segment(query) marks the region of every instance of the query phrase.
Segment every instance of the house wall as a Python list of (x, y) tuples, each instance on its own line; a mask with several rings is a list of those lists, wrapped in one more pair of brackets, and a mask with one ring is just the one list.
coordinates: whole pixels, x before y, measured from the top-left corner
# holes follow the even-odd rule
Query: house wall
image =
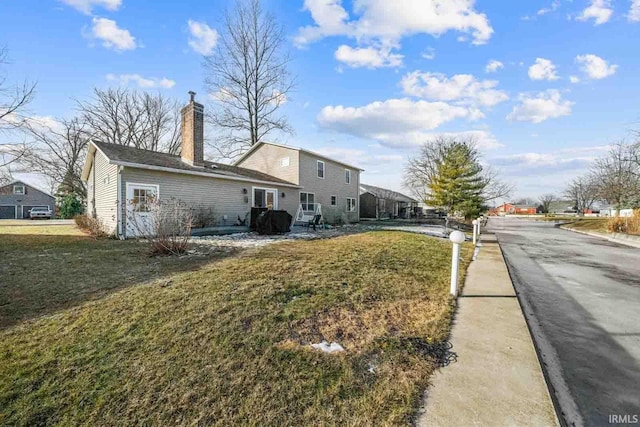
[[(315, 203), (321, 203), (325, 220), (330, 223), (339, 222), (359, 222), (359, 187), (360, 183), (359, 170), (351, 168), (351, 184), (345, 184), (345, 172), (346, 166), (323, 158), (319, 158), (304, 152), (299, 152), (299, 165), (300, 185), (304, 188), (299, 191), (315, 193)], [(317, 160), (325, 161), (325, 175), (324, 179), (317, 177)], [(355, 199), (356, 206), (354, 212), (347, 212), (347, 197)], [(329, 204), (331, 195), (337, 196), (337, 206), (333, 207)]]
[(118, 196), (117, 190), (118, 170), (118, 166), (109, 163), (107, 158), (98, 151), (96, 151), (94, 161), (91, 168), (87, 182), (88, 194), (88, 210), (87, 214), (99, 219), (102, 221), (106, 228), (108, 233), (115, 233), (117, 228), (117, 218)]
[(360, 217), (370, 219), (372, 218), (377, 219), (377, 214), (376, 210), (377, 198), (370, 193), (364, 193), (360, 195)]
[[(251, 208), (253, 187), (274, 188), (278, 190), (278, 209), (285, 210), (294, 217), (298, 207), (298, 189), (265, 184), (229, 180), (182, 174), (125, 167), (122, 174), (122, 181), (121, 196), (123, 201), (127, 199), (126, 191), (127, 183), (158, 185), (159, 197), (162, 201), (173, 198), (195, 206), (201, 206), (207, 208), (214, 208), (216, 225), (234, 225), (239, 215), (243, 220)], [(123, 216), (126, 222), (126, 210), (123, 203)], [(243, 189), (247, 189), (247, 194), (243, 194)], [(124, 224), (122, 230), (126, 230)], [(228, 216), (226, 221), (224, 215)]]
[[(0, 188), (0, 206), (17, 206), (17, 214), (18, 218), (28, 218), (28, 209), (35, 206), (49, 206), (51, 210), (55, 212), (55, 198), (23, 182), (17, 182), (1, 187)], [(25, 185), (25, 195), (19, 195), (13, 194), (13, 185), (17, 184)]]
[[(262, 144), (255, 150), (250, 155), (237, 165), (244, 168), (256, 170), (295, 184), (299, 184), (299, 151), (294, 149), (266, 144)], [(289, 159), (289, 166), (282, 166), (281, 160), (288, 157)]]

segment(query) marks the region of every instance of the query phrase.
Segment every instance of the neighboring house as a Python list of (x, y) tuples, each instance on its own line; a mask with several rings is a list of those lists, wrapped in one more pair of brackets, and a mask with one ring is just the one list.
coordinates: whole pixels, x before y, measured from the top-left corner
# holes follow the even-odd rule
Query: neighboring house
[(577, 212), (575, 208), (575, 203), (571, 201), (565, 200), (555, 201), (550, 203), (549, 208), (549, 214), (576, 214)]
[(513, 203), (505, 203), (502, 205), (497, 207), (492, 210), (492, 214), (501, 215), (535, 215), (537, 212), (537, 207), (533, 206), (512, 204)]
[(327, 223), (350, 223), (359, 221), (359, 206), (360, 168), (335, 160), (314, 152), (300, 148), (271, 143), (262, 142), (254, 146), (241, 156), (234, 164), (246, 168), (259, 171), (293, 183), (300, 186), (297, 199), (298, 209), (291, 214), (295, 216), (302, 210), (306, 217), (314, 214), (320, 205), (323, 216)]
[(55, 198), (47, 193), (21, 181), (15, 181), (0, 188), (0, 219), (18, 219), (29, 218), (30, 209), (34, 207), (47, 207), (55, 213)]
[(410, 218), (412, 213), (415, 213), (415, 208), (418, 207), (418, 201), (401, 193), (395, 191), (369, 185), (360, 184), (360, 217), (370, 219), (403, 218)]
[[(345, 173), (346, 166), (321, 156), (315, 156), (304, 150), (270, 144), (260, 144), (254, 147), (233, 166), (204, 160), (204, 106), (194, 101), (192, 92), (190, 103), (182, 109), (182, 146), (180, 156), (95, 141), (91, 142), (82, 175), (88, 189), (88, 213), (103, 222), (109, 231), (120, 237), (134, 237), (138, 234), (136, 224), (149, 215), (148, 202), (152, 200), (176, 199), (195, 207), (215, 212), (214, 225), (234, 225), (239, 217), (246, 220), (252, 206), (285, 210), (295, 217), (302, 203), (308, 211), (315, 211), (316, 205), (321, 202), (326, 220), (330, 220), (326, 215), (333, 203), (336, 213), (341, 209), (349, 220), (358, 221), (356, 201), (359, 170), (352, 167), (350, 174)], [(259, 162), (274, 155), (269, 146), (287, 153), (275, 159), (279, 174), (265, 172), (266, 166), (258, 167)], [(323, 161), (323, 178), (319, 178), (320, 167), (316, 159)], [(350, 193), (347, 189), (352, 187), (356, 190)], [(340, 176), (336, 176), (339, 164)]]

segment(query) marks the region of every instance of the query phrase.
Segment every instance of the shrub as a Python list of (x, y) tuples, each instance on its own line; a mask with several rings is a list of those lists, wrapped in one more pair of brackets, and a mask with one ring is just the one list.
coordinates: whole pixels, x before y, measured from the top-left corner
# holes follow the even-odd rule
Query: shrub
[(74, 194), (68, 194), (60, 199), (60, 204), (58, 210), (58, 216), (63, 219), (68, 219), (73, 218), (83, 213), (83, 208), (82, 203)]
[(156, 200), (148, 202), (144, 207), (145, 215), (128, 215), (128, 220), (138, 236), (144, 236), (150, 244), (151, 253), (155, 255), (165, 255), (172, 254), (177, 255), (186, 253), (189, 243), (193, 221), (193, 211), (192, 207), (179, 200), (171, 198), (167, 200)]
[(192, 228), (200, 228), (213, 227), (216, 223), (216, 217), (215, 213), (214, 208), (200, 205), (201, 206), (194, 206), (191, 208), (192, 212)]
[(107, 237), (108, 235), (106, 228), (102, 220), (85, 215), (76, 215), (74, 218), (76, 225), (82, 230), (86, 232), (92, 236), (98, 238)]
[(618, 217), (620, 216), (609, 218), (607, 221), (607, 231), (614, 233), (624, 233), (629, 234), (640, 235), (640, 209), (635, 209), (632, 217)]

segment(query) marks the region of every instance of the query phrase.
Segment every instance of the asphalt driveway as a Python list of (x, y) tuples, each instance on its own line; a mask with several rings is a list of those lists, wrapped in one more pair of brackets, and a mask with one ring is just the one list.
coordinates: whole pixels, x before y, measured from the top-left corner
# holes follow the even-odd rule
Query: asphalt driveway
[(514, 219), (492, 218), (488, 227), (497, 236), (543, 363), (553, 394), (567, 424), (594, 426), (617, 424), (612, 416), (627, 416), (640, 418), (640, 250), (556, 228), (550, 223)]

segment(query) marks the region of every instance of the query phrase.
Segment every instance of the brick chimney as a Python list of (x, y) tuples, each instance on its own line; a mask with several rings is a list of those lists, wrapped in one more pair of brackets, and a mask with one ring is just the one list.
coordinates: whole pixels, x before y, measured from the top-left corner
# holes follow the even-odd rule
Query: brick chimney
[(182, 134), (181, 157), (183, 162), (187, 163), (193, 166), (204, 166), (204, 107), (202, 104), (195, 102), (195, 92), (189, 90), (190, 102), (181, 110), (182, 120), (181, 124)]

